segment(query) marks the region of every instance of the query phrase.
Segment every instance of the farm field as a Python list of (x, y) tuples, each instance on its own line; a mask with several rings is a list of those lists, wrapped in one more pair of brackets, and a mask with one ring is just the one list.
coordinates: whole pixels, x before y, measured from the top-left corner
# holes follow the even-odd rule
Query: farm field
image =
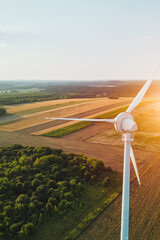
[[(21, 121), (16, 122), (11, 124), (6, 124), (0, 128), (1, 132), (0, 143), (1, 145), (8, 144), (12, 144), (16, 142), (21, 143), (25, 145), (35, 145), (33, 146), (47, 145), (53, 147), (62, 149), (67, 152), (74, 152), (79, 153), (83, 152), (90, 157), (94, 157), (101, 160), (105, 163), (105, 166), (111, 166), (115, 170), (122, 171), (123, 160), (123, 143), (121, 140), (121, 135), (116, 132), (111, 124), (103, 123), (97, 123), (84, 129), (78, 131), (67, 135), (58, 139), (38, 136), (32, 136), (30, 135), (36, 132), (42, 133), (44, 131), (48, 131), (49, 127), (52, 128), (60, 128), (66, 124), (72, 124), (72, 122), (56, 120), (52, 121), (43, 119), (37, 119), (38, 116), (46, 116), (55, 114), (59, 117), (69, 116), (75, 111), (79, 112), (79, 104), (77, 105), (64, 107), (57, 109), (53, 110), (53, 112), (45, 113), (35, 113), (36, 115), (31, 117), (25, 118)], [(145, 136), (144, 129), (142, 129), (143, 124), (140, 124), (143, 112), (148, 111), (148, 117), (150, 114), (150, 109), (158, 107), (159, 102), (149, 102), (149, 105), (143, 105), (137, 108), (134, 114), (138, 123), (138, 127), (143, 130), (135, 134), (135, 141), (133, 145), (138, 167), (140, 171), (147, 165), (156, 154), (153, 150), (153, 144), (146, 148), (147, 152), (142, 150), (144, 146), (141, 145), (139, 151), (137, 148), (137, 141), (136, 136), (141, 133)], [(123, 98), (114, 100), (108, 99), (98, 99), (95, 104), (95, 99), (91, 102), (86, 102), (81, 105), (81, 109), (82, 113), (76, 114), (70, 116), (81, 117), (90, 117), (102, 113), (104, 109), (109, 109), (105, 111), (112, 111), (115, 106), (118, 106), (118, 100), (121, 108), (124, 104), (129, 103), (133, 99)], [(27, 111), (29, 110), (28, 105), (36, 107), (36, 102), (35, 104), (27, 104)], [(15, 108), (20, 108), (23, 106), (15, 106)], [(158, 113), (154, 112), (156, 118)], [(33, 122), (37, 125), (32, 126)], [(159, 151), (158, 144), (157, 146), (157, 151)], [(157, 135), (159, 129), (154, 129), (157, 130)], [(5, 132), (10, 130), (10, 133)], [(51, 104), (52, 100), (48, 103)], [(47, 104), (45, 101), (43, 104)], [(16, 126), (16, 129), (13, 128)], [(23, 129), (20, 128), (23, 126)], [(155, 101), (154, 99), (151, 101)]]
[[(90, 126), (93, 125), (97, 124), (96, 123), (90, 122), (81, 122), (75, 123), (75, 121), (74, 120), (73, 124), (67, 123), (57, 127), (55, 127), (41, 131), (40, 131), (34, 134), (41, 134), (45, 136), (54, 137), (62, 137), (64, 136), (80, 130)], [(123, 107), (113, 108), (108, 111), (99, 112), (98, 116), (97, 114), (89, 116), (87, 117), (90, 118), (102, 118), (100, 119), (111, 118), (115, 117), (120, 113), (126, 111), (128, 105), (123, 105)], [(142, 106), (157, 102), (160, 99), (154, 98), (143, 101), (140, 105), (141, 106)], [(45, 132), (48, 130), (50, 132)]]
[[(15, 117), (14, 121), (16, 122), (10, 123), (6, 121), (10, 121), (9, 116), (5, 117), (9, 119), (1, 118), (0, 123), (1, 123), (0, 128), (0, 130), (9, 131), (16, 131), (29, 128), (32, 127), (40, 126), (38, 130), (42, 130), (48, 128), (52, 126), (53, 128), (53, 120), (39, 119), (38, 121), (38, 117), (63, 117), (79, 115), (82, 117), (84, 117), (102, 112), (108, 109), (109, 109), (123, 105), (128, 104), (131, 100), (128, 98), (123, 98), (121, 99), (114, 99), (116, 100), (108, 99), (98, 99), (91, 101), (91, 99), (88, 100), (89, 102), (78, 104), (72, 106), (60, 107), (56, 109), (46, 111), (42, 112), (40, 111), (35, 113), (22, 116), (18, 116), (17, 121), (15, 121), (16, 119)], [(31, 133), (37, 131), (37, 127), (35, 129), (28, 130), (27, 133)], [(64, 124), (65, 123), (59, 122), (58, 125), (60, 124)], [(27, 111), (29, 111), (28, 108), (28, 103), (27, 106)], [(25, 110), (25, 105), (23, 107)], [(15, 112), (17, 111), (15, 108)]]
[[(152, 103), (148, 105), (139, 106), (133, 114), (135, 120), (138, 126), (138, 130), (137, 131), (134, 135), (134, 141), (132, 145), (137, 148), (144, 149), (152, 151), (160, 151), (160, 130), (159, 126), (160, 118), (160, 99), (158, 102)], [(123, 142), (119, 140), (119, 134), (112, 128), (111, 128), (106, 131), (96, 134), (87, 139), (88, 142), (91, 142), (105, 144), (110, 144), (118, 146), (122, 146)]]
[(64, 99), (60, 100), (55, 100), (39, 102), (32, 103), (20, 104), (15, 105), (5, 106), (7, 108), (7, 112), (10, 114), (19, 114), (21, 115), (28, 114), (40, 111), (44, 111), (49, 109), (60, 108), (66, 106), (77, 104), (85, 102), (94, 101), (94, 99)]
[[(30, 133), (36, 135), (40, 135), (46, 133), (48, 133), (48, 131), (57, 130), (61, 129), (66, 128), (66, 127), (70, 129), (71, 126), (71, 129), (74, 124), (75, 126), (75, 122), (79, 125), (81, 126), (81, 122), (73, 121), (69, 121), (65, 120), (65, 121), (58, 120), (42, 119), (45, 120), (45, 123), (37, 125), (37, 126), (30, 127), (20, 130), (16, 131), (18, 132), (25, 133)], [(79, 118), (93, 118), (97, 116), (97, 114), (101, 113), (102, 114), (110, 111), (111, 108), (113, 112), (113, 109), (119, 109), (118, 105), (119, 106), (121, 106), (122, 103), (115, 103), (117, 104), (113, 104), (106, 106), (104, 106), (89, 110), (76, 114), (68, 116), (66, 117)], [(36, 133), (35, 130), (38, 130)], [(90, 125), (88, 122), (88, 126)]]
[[(73, 124), (67, 125), (69, 124), (60, 126), (60, 128), (56, 129), (56, 128), (51, 131), (45, 133), (44, 136), (55, 137), (62, 137), (64, 136), (72, 133), (90, 126), (93, 125), (97, 124), (101, 124), (102, 122), (101, 123), (97, 122), (88, 122), (80, 121), (76, 123), (75, 122), (77, 121), (74, 121)], [(125, 105), (122, 107), (118, 107), (118, 103), (117, 106), (116, 104), (117, 108), (111, 108), (110, 110), (106, 109), (107, 111), (100, 112), (96, 114), (88, 116), (86, 117), (89, 118), (101, 118), (99, 119), (106, 118), (112, 118), (119, 114), (127, 109), (127, 105)], [(119, 105), (121, 105), (120, 103)]]
[[(92, 117), (121, 108), (129, 104), (133, 99), (124, 98), (122, 99), (112, 100), (104, 99), (94, 100), (89, 102), (85, 99), (84, 103), (79, 104), (79, 101), (73, 105), (67, 102), (67, 106), (63, 103), (56, 108), (52, 109), (45, 109), (51, 106), (44, 106), (43, 111), (41, 107), (39, 113), (36, 107), (34, 108), (35, 112), (31, 113), (32, 110), (27, 107), (26, 114), (20, 116), (22, 119), (13, 123), (0, 126), (0, 146), (6, 146), (17, 143), (29, 146), (35, 146), (35, 147), (44, 145), (63, 150), (67, 153), (71, 152), (78, 153), (83, 153), (90, 157), (94, 157), (103, 161), (106, 167), (110, 167), (118, 172), (122, 172), (123, 164), (123, 143), (121, 140), (121, 135), (116, 133), (116, 132), (111, 124), (97, 123), (93, 125), (75, 132), (59, 138), (55, 138), (45, 137), (33, 134), (39, 134), (48, 131), (48, 129), (59, 128), (68, 124), (73, 124), (73, 122), (64, 122), (59, 120), (53, 121), (41, 119), (39, 123), (37, 119), (40, 116), (53, 116), (54, 113), (58, 117), (72, 116), (73, 117), (84, 117), (88, 118)], [(135, 143), (133, 143), (135, 157), (142, 180), (142, 187), (144, 184), (143, 175), (147, 172), (149, 168), (145, 169), (151, 162), (159, 156), (159, 136), (160, 134), (159, 127), (160, 111), (159, 113), (160, 100), (154, 100), (140, 106), (139, 106), (133, 114), (138, 125), (139, 129), (135, 136)], [(118, 199), (99, 216), (96, 221), (107, 211), (111, 211), (104, 216), (107, 218), (108, 223), (102, 224), (102, 229), (97, 230), (97, 234), (91, 232), (92, 237), (95, 234), (95, 238), (91, 238), (88, 231), (92, 231), (92, 225), (81, 235), (82, 239), (110, 239), (108, 236), (113, 236), (113, 239), (119, 239), (119, 230), (121, 202), (120, 196)], [(137, 182), (136, 181), (131, 184), (131, 192), (135, 191), (136, 195), (137, 194), (135, 198), (139, 198), (143, 190), (139, 190)], [(116, 213), (113, 205), (118, 202), (116, 206), (118, 210)], [(118, 226), (116, 230), (111, 227), (114, 221), (114, 225)], [(143, 228), (144, 221), (140, 223), (139, 228)], [(131, 173), (134, 177), (134, 172), (131, 164)], [(35, 240), (39, 239), (39, 235), (35, 236)], [(133, 210), (131, 210), (131, 223), (132, 219)], [(139, 216), (141, 210), (138, 206)], [(144, 139), (147, 146), (143, 144)], [(22, 114), (22, 109), (18, 112)], [(132, 234), (137, 234), (138, 230), (137, 231)], [(147, 201), (144, 196), (144, 201)], [(150, 218), (148, 213), (147, 218)], [(99, 221), (98, 226), (101, 225)], [(103, 231), (103, 224), (105, 228)], [(112, 210), (113, 212), (113, 219), (112, 216)], [(152, 139), (152, 145), (150, 143)], [(145, 217), (141, 218), (144, 220)], [(148, 138), (153, 136), (153, 138)], [(156, 194), (152, 192), (151, 194)], [(143, 239), (148, 239), (144, 237)]]
[(87, 99), (67, 99), (63, 100), (56, 100), (40, 102), (33, 103), (27, 104), (21, 104), (15, 105), (3, 106), (6, 108), (8, 115), (0, 119), (0, 125), (7, 125), (13, 122), (21, 121), (29, 117), (29, 118), (37, 114), (37, 113), (44, 112), (42, 113), (53, 111), (60, 108), (61, 109), (66, 108), (64, 107), (69, 107), (73, 105), (79, 104), (92, 101), (93, 100)]
[[(157, 157), (141, 174), (140, 176), (142, 184), (142, 188), (140, 189), (137, 184), (136, 180), (131, 184), (130, 203), (130, 240), (136, 240), (134, 239), (145, 240), (151, 239), (154, 240), (159, 240), (160, 232), (159, 224), (160, 208), (160, 203), (159, 199), (160, 191), (159, 179), (160, 171), (160, 157)], [(105, 239), (114, 240), (118, 240), (120, 237), (120, 228), (121, 206), (121, 196), (108, 208), (91, 224), (89, 228), (85, 230), (78, 240), (100, 240), (98, 239), (107, 240)]]

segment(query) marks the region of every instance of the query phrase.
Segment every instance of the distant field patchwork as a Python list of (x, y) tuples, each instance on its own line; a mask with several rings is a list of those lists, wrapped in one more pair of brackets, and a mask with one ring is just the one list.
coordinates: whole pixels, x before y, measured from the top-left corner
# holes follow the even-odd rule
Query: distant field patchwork
[[(122, 104), (123, 105), (130, 102), (132, 100), (128, 98), (116, 99), (115, 100), (104, 98), (106, 99), (85, 99), (83, 103), (81, 99), (75, 100), (75, 102), (67, 99), (65, 103), (63, 99), (61, 107), (57, 101), (58, 107), (57, 107), (55, 103), (56, 101), (53, 102), (53, 109), (47, 110), (45, 109), (51, 107), (51, 102), (53, 101), (49, 101), (49, 106), (47, 106), (47, 102), (42, 103), (26, 104), (19, 106), (12, 107), (7, 109), (8, 113), (12, 115), (2, 119), (0, 119), (0, 130), (9, 131), (16, 131), (32, 127), (40, 126), (42, 124), (46, 123), (46, 126), (39, 129), (38, 130), (46, 129), (48, 125), (48, 129), (52, 124), (49, 126), (49, 123), (54, 121), (50, 120), (40, 119), (38, 121), (38, 117), (64, 117), (76, 115), (80, 115), (80, 117), (85, 117), (91, 115), (96, 114), (107, 109), (109, 109), (118, 106)], [(31, 129), (31, 132), (26, 132), (28, 133), (32, 133), (38, 131), (36, 130), (38, 129)], [(29, 112), (28, 113), (29, 114), (25, 114), (25, 111)], [(32, 113), (29, 111), (34, 111), (36, 112)], [(44, 106), (44, 111), (41, 111)], [(39, 112), (37, 107), (37, 106), (39, 106)], [(15, 119), (12, 117), (16, 115)], [(64, 106), (64, 104), (67, 104), (67, 106)], [(9, 122), (13, 119), (13, 122)], [(63, 124), (62, 122), (59, 124)]]

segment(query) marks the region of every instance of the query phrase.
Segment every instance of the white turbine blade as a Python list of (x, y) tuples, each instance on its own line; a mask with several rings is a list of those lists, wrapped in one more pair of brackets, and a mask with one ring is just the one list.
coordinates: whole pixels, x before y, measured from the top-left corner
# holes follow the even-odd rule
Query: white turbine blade
[(46, 117), (40, 117), (37, 119), (49, 119), (58, 120), (62, 120), (77, 121), (84, 121), (99, 122), (104, 122), (113, 123), (116, 121), (113, 119), (89, 119), (75, 118), (60, 118)]
[(158, 65), (158, 66), (151, 76), (147, 81), (140, 91), (132, 102), (128, 108), (126, 112), (130, 112), (129, 113), (133, 110), (134, 110), (134, 109), (141, 101), (147, 91), (149, 87), (152, 82), (153, 78), (157, 72), (160, 68), (160, 65)]
[(130, 155), (133, 166), (135, 171), (139, 186), (141, 187), (141, 184), (139, 176), (138, 170), (135, 159), (132, 147), (130, 145)]

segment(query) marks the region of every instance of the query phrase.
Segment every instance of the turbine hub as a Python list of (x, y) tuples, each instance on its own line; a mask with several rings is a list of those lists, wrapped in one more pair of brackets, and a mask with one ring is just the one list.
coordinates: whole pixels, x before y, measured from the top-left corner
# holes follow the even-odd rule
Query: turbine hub
[(119, 114), (115, 119), (115, 127), (118, 132), (123, 133), (129, 133), (133, 132), (137, 130), (137, 125), (134, 121), (133, 117), (130, 113), (126, 112), (123, 112)]

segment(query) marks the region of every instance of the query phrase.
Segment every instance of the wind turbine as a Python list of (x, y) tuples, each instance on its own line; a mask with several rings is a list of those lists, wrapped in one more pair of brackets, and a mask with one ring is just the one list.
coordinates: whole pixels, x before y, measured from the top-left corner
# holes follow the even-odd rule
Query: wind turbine
[(43, 117), (41, 118), (47, 119), (68, 120), (84, 121), (101, 122), (113, 123), (116, 130), (123, 135), (122, 139), (124, 142), (124, 156), (123, 175), (123, 179), (122, 200), (121, 221), (121, 235), (120, 239), (123, 240), (128, 240), (129, 238), (129, 202), (130, 180), (130, 158), (131, 158), (138, 182), (139, 185), (141, 186), (140, 180), (136, 163), (133, 151), (131, 146), (131, 142), (134, 140), (131, 137), (131, 133), (135, 132), (137, 129), (137, 125), (132, 116), (131, 113), (141, 101), (148, 89), (151, 83), (154, 76), (157, 72), (159, 70), (160, 66), (159, 65), (151, 76), (147, 81), (135, 98), (130, 105), (126, 111), (126, 112), (119, 113), (115, 119), (94, 119), (62, 118)]

